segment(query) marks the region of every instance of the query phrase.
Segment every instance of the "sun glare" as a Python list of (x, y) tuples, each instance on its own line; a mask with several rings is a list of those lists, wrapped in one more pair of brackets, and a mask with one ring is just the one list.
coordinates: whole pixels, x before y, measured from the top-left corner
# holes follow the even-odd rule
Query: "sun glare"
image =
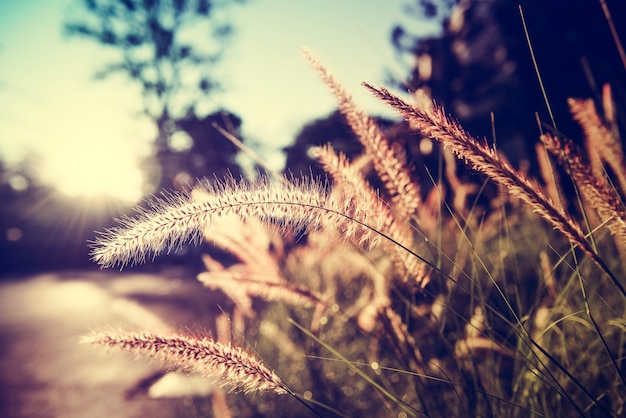
[(105, 197), (119, 199), (127, 203), (136, 203), (142, 198), (142, 190), (143, 176), (135, 157), (119, 147), (113, 147), (109, 144), (97, 145), (90, 144), (88, 145), (77, 145), (53, 155), (48, 155), (41, 171), (41, 175), (45, 181), (54, 187), (60, 192), (70, 197), (91, 198), (100, 198)]

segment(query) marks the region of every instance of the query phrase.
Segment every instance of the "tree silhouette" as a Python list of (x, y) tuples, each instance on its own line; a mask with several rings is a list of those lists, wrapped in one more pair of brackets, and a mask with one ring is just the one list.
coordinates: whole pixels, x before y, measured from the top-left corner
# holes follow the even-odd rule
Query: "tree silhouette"
[[(140, 86), (144, 104), (144, 112), (157, 124), (158, 134), (155, 143), (156, 165), (148, 161), (144, 164), (157, 189), (182, 187), (186, 183), (193, 183), (195, 178), (229, 171), (240, 172), (234, 160), (237, 150), (217, 137), (211, 124), (221, 117), (221, 111), (209, 116), (200, 115), (199, 106), (207, 104), (209, 96), (221, 87), (211, 73), (223, 54), (232, 31), (226, 15), (230, 5), (246, 1), (238, 0), (82, 0), (80, 10), (67, 20), (64, 27), (66, 34), (90, 39), (120, 52), (119, 59), (107, 65), (97, 73), (96, 77), (101, 79), (116, 73), (123, 73)], [(173, 145), (173, 138), (186, 135), (192, 142), (182, 149)], [(236, 128), (240, 125), (239, 119), (232, 114)], [(213, 164), (192, 164), (203, 159)], [(199, 155), (200, 150), (208, 154)]]
[(350, 158), (354, 158), (363, 152), (363, 148), (345, 120), (344, 116), (337, 110), (327, 116), (313, 120), (302, 127), (300, 131), (296, 136), (294, 143), (284, 148), (286, 156), (285, 170), (288, 174), (290, 172), (298, 176), (302, 174), (316, 177), (323, 176), (324, 172), (308, 154), (310, 148), (313, 147), (331, 143), (336, 150), (345, 154)]
[(236, 146), (215, 129), (213, 125), (219, 125), (222, 129), (232, 132), (238, 132), (242, 121), (238, 116), (226, 111), (218, 111), (206, 116), (199, 117), (191, 113), (185, 117), (173, 121), (164, 127), (173, 131), (167, 133), (168, 139), (167, 146), (157, 149), (153, 160), (148, 159), (144, 164), (144, 168), (150, 179), (150, 183), (159, 185), (159, 189), (172, 190), (188, 190), (195, 182), (199, 178), (205, 177), (209, 180), (220, 179), (230, 175), (237, 177), (241, 174), (241, 169), (236, 160), (238, 150)]
[[(599, 99), (603, 83), (610, 83), (618, 105), (626, 102), (625, 70), (599, 1), (591, 2), (583, 0), (555, 0), (550, 2), (491, 0), (474, 1), (456, 0), (443, 2), (445, 6), (437, 8), (434, 1), (414, 0), (411, 4), (421, 12), (420, 19), (426, 19), (432, 16), (445, 16), (442, 36), (420, 38), (413, 35), (409, 27), (396, 27), (392, 33), (392, 42), (399, 52), (416, 58), (406, 80), (401, 80), (404, 88), (425, 90), (457, 118), (474, 135), (492, 138), (491, 111), (494, 115), (498, 146), (513, 160), (532, 159), (539, 130), (535, 117), (535, 111), (545, 123), (551, 124), (530, 55), (517, 4), (522, 6), (541, 75), (543, 79), (558, 128), (567, 135), (576, 136), (579, 129), (572, 121), (565, 101), (569, 97), (590, 97)], [(622, 42), (626, 38), (626, 3), (618, 0), (606, 0)], [(622, 125), (625, 121), (623, 107), (617, 109)], [(448, 6), (455, 3), (453, 10)]]
[(219, 83), (211, 77), (210, 71), (222, 56), (228, 39), (232, 32), (232, 28), (223, 15), (229, 3), (242, 3), (242, 1), (180, 0), (83, 0), (81, 13), (65, 22), (65, 31), (68, 35), (85, 37), (118, 50), (121, 54), (120, 59), (111, 63), (97, 73), (97, 78), (103, 78), (115, 73), (122, 72), (140, 85), (144, 98), (145, 112), (156, 120), (170, 115), (177, 117), (184, 115), (198, 103), (219, 87)]

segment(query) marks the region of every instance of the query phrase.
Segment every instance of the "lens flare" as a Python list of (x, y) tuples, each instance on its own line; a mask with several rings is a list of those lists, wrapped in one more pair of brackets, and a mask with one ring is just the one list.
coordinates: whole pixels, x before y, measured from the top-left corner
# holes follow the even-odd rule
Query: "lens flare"
[(124, 150), (104, 144), (90, 144), (75, 146), (61, 150), (61, 154), (52, 155), (44, 161), (40, 174), (43, 180), (68, 197), (93, 198), (113, 198), (129, 203), (138, 202), (142, 197), (142, 191), (143, 175), (137, 161), (133, 161), (133, 156)]

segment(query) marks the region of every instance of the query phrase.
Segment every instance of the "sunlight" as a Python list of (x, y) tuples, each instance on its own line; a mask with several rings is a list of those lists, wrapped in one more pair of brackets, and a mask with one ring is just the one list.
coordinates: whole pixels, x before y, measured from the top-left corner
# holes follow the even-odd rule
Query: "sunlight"
[(100, 142), (93, 144), (78, 144), (58, 150), (52, 155), (47, 155), (40, 172), (42, 179), (53, 186), (60, 192), (70, 197), (87, 197), (91, 198), (102, 197), (116, 198), (129, 203), (135, 203), (142, 198), (143, 175), (135, 156), (120, 145)]

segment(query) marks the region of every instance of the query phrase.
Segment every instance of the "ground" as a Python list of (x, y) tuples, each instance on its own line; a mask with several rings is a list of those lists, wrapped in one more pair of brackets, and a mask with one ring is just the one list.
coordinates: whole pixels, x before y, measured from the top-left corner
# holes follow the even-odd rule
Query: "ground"
[(80, 343), (80, 337), (92, 331), (109, 328), (157, 330), (165, 326), (204, 328), (202, 321), (210, 317), (208, 294), (193, 278), (172, 272), (156, 275), (123, 274), (103, 272), (42, 274), (33, 277), (2, 281), (0, 285), (0, 417), (65, 417), (172, 417), (207, 416), (210, 405), (206, 398), (189, 396), (156, 399), (147, 392), (165, 371), (160, 366), (131, 355), (121, 355)]

